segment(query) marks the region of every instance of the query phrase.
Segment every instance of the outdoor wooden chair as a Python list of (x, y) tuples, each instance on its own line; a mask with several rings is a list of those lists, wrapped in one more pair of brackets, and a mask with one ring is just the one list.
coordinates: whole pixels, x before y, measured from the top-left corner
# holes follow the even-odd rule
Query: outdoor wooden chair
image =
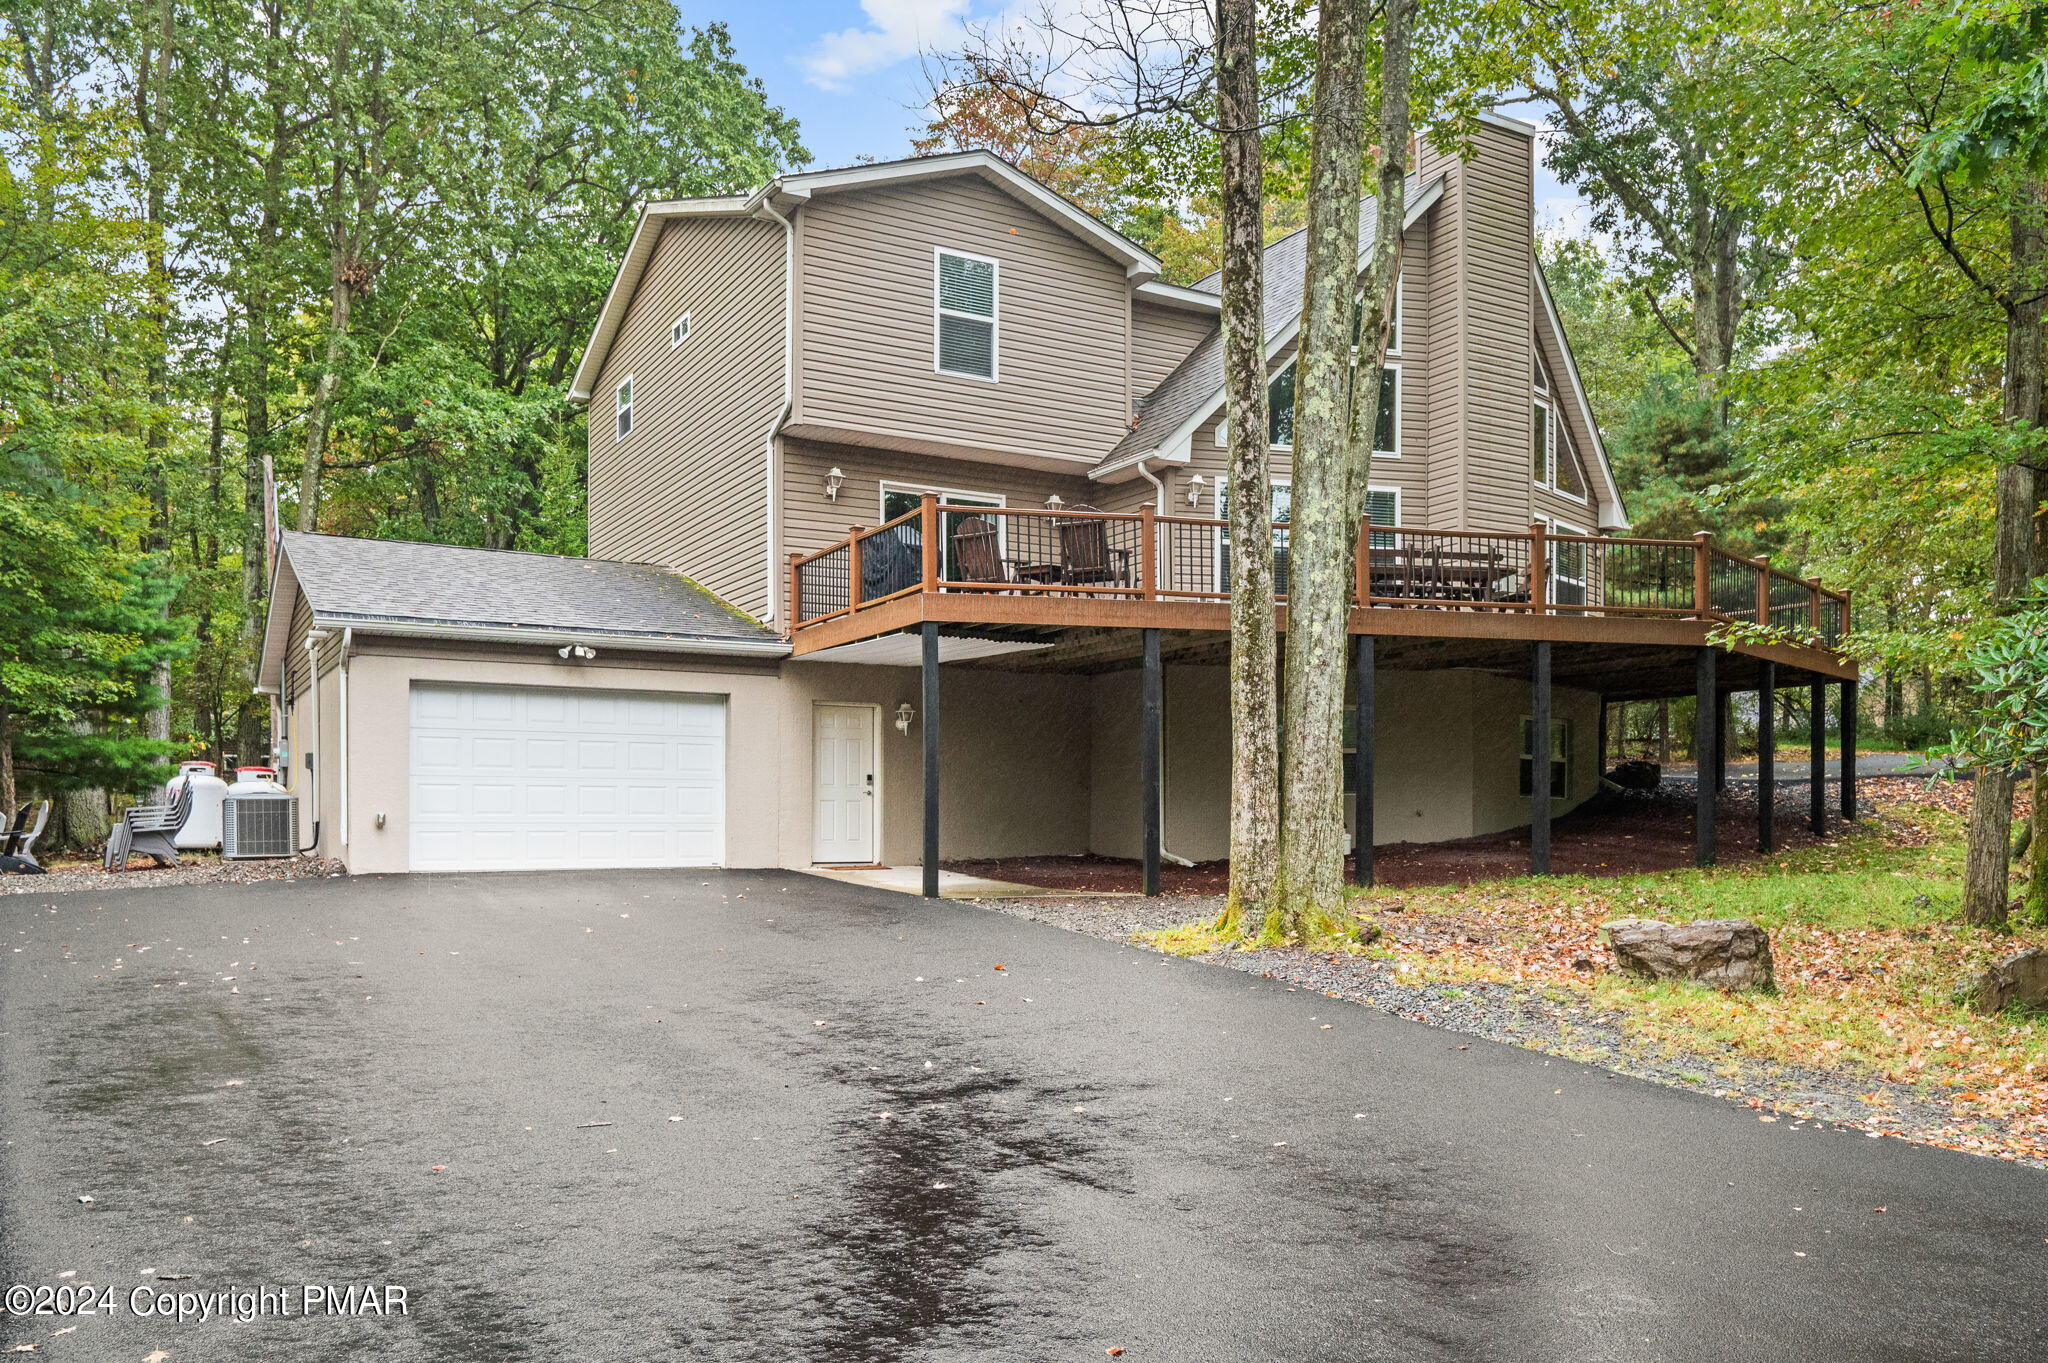
[[(1110, 546), (1108, 538), (1108, 523), (1098, 519), (1061, 520), (1058, 527), (1061, 579), (1067, 585), (1131, 586), (1131, 550)], [(1079, 505), (1069, 509), (1076, 512), (1095, 512), (1095, 507)]]
[(193, 798), (189, 782), (180, 786), (177, 794), (170, 803), (130, 807), (113, 829), (105, 849), (103, 864), (107, 870), (125, 870), (128, 862), (135, 854), (149, 857), (162, 868), (179, 865), (175, 836), (191, 809)]
[(1009, 583), (1017, 580), (1013, 564), (1001, 556), (999, 535), (996, 526), (984, 517), (966, 516), (959, 519), (952, 533), (953, 569), (949, 575), (953, 580), (971, 583)]

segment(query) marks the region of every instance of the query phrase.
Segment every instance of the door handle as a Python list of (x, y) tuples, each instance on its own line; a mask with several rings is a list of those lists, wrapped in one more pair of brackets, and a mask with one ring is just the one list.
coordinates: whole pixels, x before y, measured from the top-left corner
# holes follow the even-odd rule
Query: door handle
[(871, 796), (874, 792), (874, 777), (872, 773), (868, 773), (865, 778), (865, 792)]

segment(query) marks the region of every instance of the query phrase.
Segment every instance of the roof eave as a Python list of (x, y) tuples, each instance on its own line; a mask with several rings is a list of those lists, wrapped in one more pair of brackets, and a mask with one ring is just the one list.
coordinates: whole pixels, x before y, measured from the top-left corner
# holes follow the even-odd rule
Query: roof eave
[(355, 630), (359, 635), (453, 639), (477, 642), (507, 642), (553, 647), (569, 644), (603, 643), (618, 648), (648, 651), (779, 657), (788, 655), (791, 645), (778, 638), (744, 639), (554, 626), (529, 626), (368, 615), (342, 612), (316, 612), (314, 625)]

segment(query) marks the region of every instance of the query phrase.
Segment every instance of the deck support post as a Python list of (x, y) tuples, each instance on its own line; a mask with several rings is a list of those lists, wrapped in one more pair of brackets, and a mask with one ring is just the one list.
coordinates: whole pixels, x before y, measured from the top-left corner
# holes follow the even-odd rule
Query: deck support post
[(923, 776), (922, 844), (922, 895), (933, 900), (940, 896), (940, 727), (939, 628), (936, 622), (922, 623), (922, 724), (921, 729)]
[(1708, 644), (1699, 648), (1696, 654), (1696, 692), (1695, 747), (1697, 778), (1695, 821), (1695, 864), (1701, 867), (1714, 866), (1717, 854), (1716, 833), (1717, 790), (1714, 780), (1718, 746), (1717, 701), (1717, 649)]
[(1819, 838), (1827, 833), (1825, 738), (1826, 700), (1825, 684), (1815, 680), (1809, 687), (1809, 823), (1811, 831)]
[(1775, 851), (1775, 714), (1776, 692), (1775, 663), (1765, 659), (1760, 664), (1758, 738), (1758, 850), (1767, 856)]
[(1858, 683), (1852, 680), (1840, 682), (1839, 708), (1841, 763), (1841, 817), (1845, 822), (1857, 819), (1856, 765), (1857, 761), (1857, 705)]
[(1161, 860), (1163, 833), (1162, 787), (1162, 724), (1163, 690), (1160, 631), (1154, 627), (1142, 630), (1143, 662), (1141, 710), (1141, 800), (1143, 808), (1143, 894), (1156, 897), (1161, 891)]
[(1549, 874), (1551, 859), (1551, 800), (1551, 642), (1543, 639), (1532, 645), (1532, 689), (1530, 749), (1530, 873), (1536, 875)]
[(1599, 718), (1598, 739), (1596, 751), (1596, 780), (1604, 780), (1609, 769), (1610, 724), (1611, 722), (1609, 704), (1606, 698), (1602, 696), (1599, 703)]
[(1731, 692), (1717, 692), (1714, 709), (1715, 735), (1713, 766), (1713, 784), (1717, 792), (1725, 790), (1727, 779), (1726, 769), (1730, 726)]
[(1375, 637), (1369, 633), (1355, 636), (1356, 707), (1354, 748), (1351, 759), (1354, 796), (1353, 840), (1355, 885), (1370, 887), (1375, 883), (1374, 847), (1375, 837), (1374, 781), (1376, 711), (1375, 680)]

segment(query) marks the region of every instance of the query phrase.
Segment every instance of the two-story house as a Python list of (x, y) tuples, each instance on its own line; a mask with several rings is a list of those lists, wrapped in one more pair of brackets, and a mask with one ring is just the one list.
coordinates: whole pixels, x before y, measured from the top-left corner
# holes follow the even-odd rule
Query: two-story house
[[(677, 865), (858, 865), (1073, 853), (1208, 861), (1227, 853), (1227, 497), (1216, 279), (1175, 287), (1144, 249), (990, 153), (972, 152), (783, 176), (749, 194), (646, 206), (571, 388), (588, 406), (589, 559), (285, 535), (263, 662), (309, 838), (360, 870)], [(1360, 705), (1351, 761), (1363, 843), (1443, 840), (1547, 822), (1597, 789), (1605, 700), (1697, 692), (1709, 717), (1732, 688), (1855, 682), (1854, 664), (1822, 645), (1709, 647), (1709, 632), (1728, 619), (1810, 624), (1826, 642), (1846, 630), (1846, 597), (1700, 541), (1634, 540), (1533, 244), (1533, 128), (1495, 116), (1466, 160), (1422, 145), (1403, 223), (1363, 225), (1403, 233), (1399, 309), (1385, 371), (1353, 618)], [(1285, 522), (1303, 239), (1297, 233), (1267, 248), (1275, 522)]]

